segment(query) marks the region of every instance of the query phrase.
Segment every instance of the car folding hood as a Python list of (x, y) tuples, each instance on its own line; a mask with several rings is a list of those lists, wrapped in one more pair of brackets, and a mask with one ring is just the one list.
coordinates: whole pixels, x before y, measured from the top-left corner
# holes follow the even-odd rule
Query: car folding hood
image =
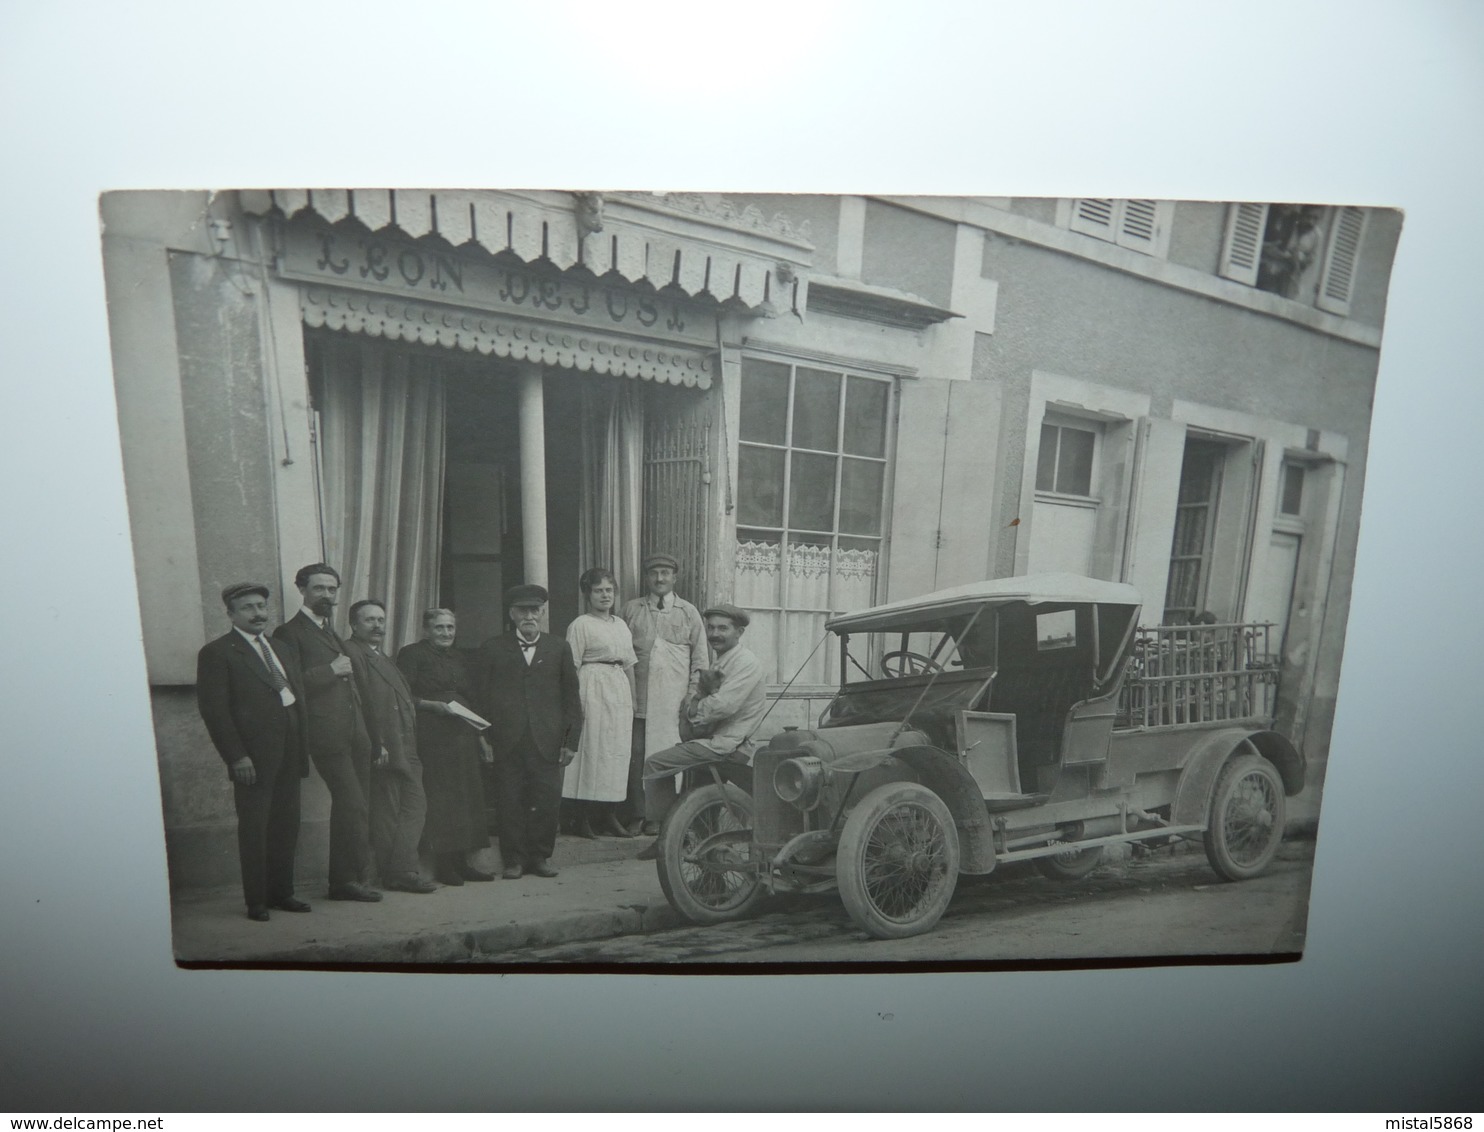
[(985, 603), (999, 604), (1020, 601), (1030, 604), (1099, 604), (1141, 606), (1142, 598), (1134, 587), (1125, 583), (1110, 582), (1068, 573), (1050, 573), (1004, 578), (972, 583), (882, 605), (830, 619), (825, 625), (828, 630), (838, 634), (895, 630), (941, 622), (972, 614)]

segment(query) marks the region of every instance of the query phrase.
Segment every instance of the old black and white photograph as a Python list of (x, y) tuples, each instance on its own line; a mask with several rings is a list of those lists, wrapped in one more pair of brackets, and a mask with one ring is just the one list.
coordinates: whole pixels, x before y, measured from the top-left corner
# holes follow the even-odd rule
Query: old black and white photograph
[(183, 964), (741, 967), (1299, 957), (1304, 949), (1311, 872), (1331, 743), (1390, 270), (1403, 222), (1397, 210), (1340, 203), (346, 187), (104, 194), (100, 209), (121, 441), (157, 749), (175, 957)]

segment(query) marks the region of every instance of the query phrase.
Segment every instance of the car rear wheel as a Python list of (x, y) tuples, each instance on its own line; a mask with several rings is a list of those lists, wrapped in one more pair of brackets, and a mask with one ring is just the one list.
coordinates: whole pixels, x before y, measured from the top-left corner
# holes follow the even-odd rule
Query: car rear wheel
[(843, 827), (837, 855), (837, 880), (843, 903), (854, 922), (875, 938), (898, 938), (924, 933), (934, 926), (948, 906), (956, 885), (960, 855), (957, 831), (949, 809), (935, 793), (914, 781), (884, 784), (866, 796), (849, 815)]
[(1283, 837), (1285, 821), (1285, 795), (1282, 781), (1272, 764), (1260, 756), (1247, 754), (1232, 759), (1222, 771), (1213, 794), (1209, 824), (1203, 838), (1209, 862), (1216, 873), (1226, 880), (1242, 880), (1258, 875), (1270, 864)]
[(1050, 879), (1068, 881), (1084, 878), (1097, 868), (1102, 862), (1104, 856), (1102, 846), (1083, 850), (1070, 850), (1051, 856), (1035, 858), (1033, 864), (1042, 874)]
[(660, 884), (671, 905), (691, 922), (703, 924), (721, 923), (743, 917), (762, 895), (760, 876), (748, 861), (753, 825), (753, 804), (746, 792), (732, 785), (712, 784), (686, 792), (676, 803), (662, 825), (657, 867)]

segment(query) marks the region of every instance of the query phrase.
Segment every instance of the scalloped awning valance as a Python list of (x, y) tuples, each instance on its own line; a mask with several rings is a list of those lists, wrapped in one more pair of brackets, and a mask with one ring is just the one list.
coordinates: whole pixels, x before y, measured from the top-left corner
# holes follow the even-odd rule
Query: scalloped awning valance
[(581, 264), (599, 278), (612, 271), (631, 283), (646, 282), (658, 289), (675, 286), (689, 296), (736, 304), (760, 314), (804, 312), (808, 272), (813, 250), (806, 231), (795, 230), (782, 216), (767, 220), (753, 207), (738, 208), (724, 198), (697, 194), (594, 194), (473, 190), (279, 189), (241, 191), (243, 211), (260, 216), (275, 210), (288, 219), (309, 212), (333, 224), (353, 217), (372, 232), (392, 231), (413, 239), (436, 234), (456, 248), (473, 242), (492, 254), (511, 253), (527, 264), (543, 260), (562, 270)]

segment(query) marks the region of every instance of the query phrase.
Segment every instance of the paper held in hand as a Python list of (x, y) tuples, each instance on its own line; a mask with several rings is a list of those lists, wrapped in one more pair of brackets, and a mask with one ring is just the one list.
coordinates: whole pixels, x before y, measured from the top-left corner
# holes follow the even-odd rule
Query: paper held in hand
[(457, 702), (449, 701), (448, 707), (451, 714), (462, 719), (477, 731), (483, 731), (491, 726), (490, 722)]

